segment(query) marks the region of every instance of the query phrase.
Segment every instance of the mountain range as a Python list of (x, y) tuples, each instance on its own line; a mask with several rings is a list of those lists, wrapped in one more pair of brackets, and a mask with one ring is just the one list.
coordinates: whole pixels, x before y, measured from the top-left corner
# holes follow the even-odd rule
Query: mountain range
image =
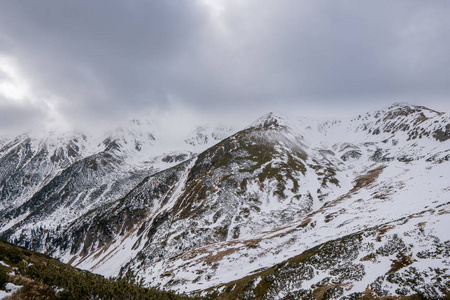
[(0, 238), (20, 246), (49, 255), (71, 265), (110, 277), (121, 277), (131, 270), (148, 286), (222, 299), (349, 299), (416, 296), (427, 299), (439, 299), (450, 295), (450, 162), (450, 115), (426, 107), (397, 103), (389, 107), (346, 119), (319, 119), (268, 113), (241, 130), (220, 126), (202, 126), (176, 141), (162, 134), (151, 121), (133, 120), (125, 126), (100, 135), (77, 132), (49, 132), (0, 138)]

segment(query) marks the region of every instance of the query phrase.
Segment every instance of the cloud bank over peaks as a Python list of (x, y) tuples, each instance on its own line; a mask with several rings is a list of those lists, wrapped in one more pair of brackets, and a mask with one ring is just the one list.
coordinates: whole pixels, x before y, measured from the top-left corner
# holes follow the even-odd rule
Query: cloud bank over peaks
[(370, 110), (374, 106), (386, 106), (396, 101), (405, 101), (449, 111), (450, 78), (447, 74), (450, 67), (450, 17), (450, 3), (446, 1), (379, 1), (372, 3), (357, 1), (305, 1), (283, 0), (274, 3), (251, 0), (206, 0), (169, 2), (165, 1), (96, 1), (22, 0), (0, 2), (0, 131), (11, 131), (22, 128), (84, 124), (94, 127), (136, 117), (142, 114), (170, 114), (180, 107), (187, 108), (197, 118), (221, 118), (232, 117), (243, 124), (269, 111), (295, 110), (300, 114), (346, 114)]

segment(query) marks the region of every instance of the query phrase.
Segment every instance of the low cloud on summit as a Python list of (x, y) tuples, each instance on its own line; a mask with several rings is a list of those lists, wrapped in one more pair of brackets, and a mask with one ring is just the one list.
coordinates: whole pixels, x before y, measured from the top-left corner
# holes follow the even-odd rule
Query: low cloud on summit
[(450, 3), (446, 1), (290, 1), (223, 0), (171, 1), (96, 1), (22, 0), (0, 2), (0, 132), (35, 126), (67, 126), (80, 123), (101, 125), (135, 117), (169, 115), (172, 110), (184, 111), (196, 118), (215, 119), (230, 119), (245, 123), (268, 111), (293, 111), (299, 114), (344, 114), (363, 111), (401, 101), (427, 106), (439, 110), (450, 110), (450, 55)]

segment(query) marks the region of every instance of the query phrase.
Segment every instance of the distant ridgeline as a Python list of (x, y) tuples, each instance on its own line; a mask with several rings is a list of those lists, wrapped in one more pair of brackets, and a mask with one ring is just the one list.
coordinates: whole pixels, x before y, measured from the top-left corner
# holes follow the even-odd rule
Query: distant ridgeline
[[(317, 119), (306, 117), (290, 117), (269, 113), (236, 133), (225, 127), (202, 126), (176, 143), (173, 136), (165, 136), (149, 123), (135, 121), (99, 139), (79, 132), (62, 133), (50, 132), (38, 136), (26, 135), (0, 139), (0, 238), (24, 248), (14, 257), (12, 252), (3, 261), (56, 297), (73, 297), (97, 297), (159, 297), (156, 290), (146, 290), (142, 286), (219, 299), (411, 299), (440, 299), (448, 297), (450, 286), (450, 180), (450, 115), (421, 106), (395, 104), (389, 107), (346, 119)], [(27, 250), (38, 251), (75, 267), (118, 279), (110, 280), (50, 260)], [(19, 275), (14, 275), (18, 285), (26, 286)], [(180, 297), (170, 293), (161, 293), (167, 297)], [(11, 245), (3, 244), (6, 254)], [(26, 263), (34, 258), (32, 266)]]

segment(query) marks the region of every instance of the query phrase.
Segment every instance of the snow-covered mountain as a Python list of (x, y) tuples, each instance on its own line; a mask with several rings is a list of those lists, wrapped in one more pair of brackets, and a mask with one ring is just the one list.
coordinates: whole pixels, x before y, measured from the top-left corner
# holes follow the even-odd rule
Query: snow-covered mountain
[[(26, 134), (10, 139), (5, 139), (0, 151), (0, 225), (4, 231), (11, 227), (19, 228), (19, 231), (13, 229), (16, 236), (38, 229), (45, 228), (52, 230), (76, 219), (87, 212), (124, 196), (147, 176), (171, 167), (194, 156), (194, 152), (212, 145), (216, 141), (212, 135), (224, 133), (224, 127), (211, 128), (204, 136), (210, 137), (210, 142), (206, 142), (199, 146), (182, 141), (174, 143), (162, 134), (160, 129), (149, 121), (132, 120), (124, 127), (120, 127), (101, 135), (92, 135), (76, 132), (57, 133), (53, 131), (32, 135)], [(187, 135), (186, 139), (195, 139), (199, 133), (195, 131)]]
[(395, 104), (389, 108), (342, 120), (323, 120), (267, 114), (237, 133), (226, 127), (199, 127), (189, 136), (174, 142), (162, 135), (150, 122), (135, 121), (125, 129), (119, 129), (100, 139), (81, 134), (55, 135), (34, 139), (26, 135), (2, 142), (0, 153), (0, 236), (11, 242), (49, 254), (73, 265), (108, 276), (118, 276), (131, 269), (149, 285), (185, 292), (218, 294), (231, 299), (296, 299), (307, 298), (328, 299), (417, 295), (431, 299), (442, 297), (450, 292), (450, 231), (450, 180), (450, 115), (426, 108), (404, 104)]

